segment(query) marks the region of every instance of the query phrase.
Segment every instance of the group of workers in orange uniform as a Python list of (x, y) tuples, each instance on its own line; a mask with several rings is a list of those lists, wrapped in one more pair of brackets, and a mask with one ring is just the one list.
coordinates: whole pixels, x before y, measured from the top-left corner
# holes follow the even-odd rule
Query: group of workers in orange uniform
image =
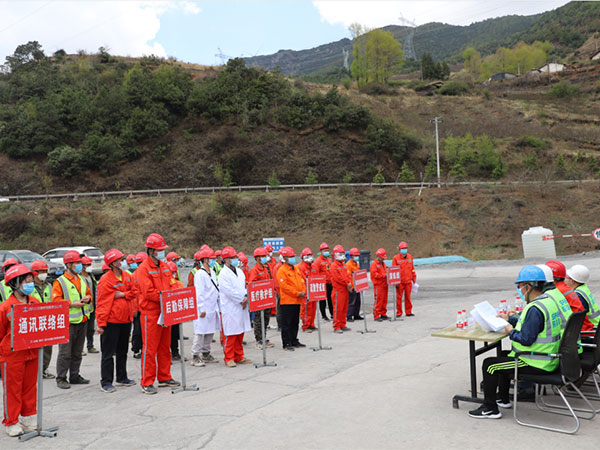
[[(158, 387), (173, 387), (181, 385), (171, 375), (171, 360), (183, 357), (173, 345), (179, 336), (161, 322), (161, 292), (184, 287), (179, 271), (179, 257), (175, 252), (165, 253), (168, 246), (162, 236), (152, 232), (145, 241), (146, 251), (127, 256), (118, 249), (109, 249), (104, 256), (103, 274), (97, 285), (89, 283), (91, 261), (74, 251), (66, 252), (63, 259), (66, 270), (52, 285), (45, 282), (49, 268), (44, 261), (36, 261), (30, 268), (9, 259), (2, 268), (5, 277), (0, 286), (4, 300), (0, 305), (0, 365), (4, 394), (4, 424), (8, 435), (17, 436), (35, 427), (38, 355), (37, 350), (10, 351), (10, 308), (12, 304), (69, 301), (69, 342), (59, 345), (57, 364), (57, 387), (68, 390), (72, 384), (90, 384), (79, 372), (88, 327), (94, 327), (94, 312), (101, 343), (101, 391), (108, 393), (116, 392), (115, 385), (127, 387), (137, 384), (128, 377), (126, 366), (129, 340), (131, 335), (133, 355), (141, 362), (141, 390), (146, 394), (157, 394), (154, 384), (158, 379)], [(249, 270), (247, 257), (230, 246), (215, 252), (206, 245), (194, 254), (194, 266), (187, 279), (187, 287), (196, 287), (198, 316), (194, 323), (193, 366), (200, 366), (217, 361), (209, 351), (214, 333), (221, 331), (225, 365), (231, 367), (252, 362), (244, 356), (243, 334), (253, 328), (258, 348), (274, 346), (267, 339), (263, 343), (261, 315), (256, 313), (251, 326), (247, 290), (247, 282), (273, 279), (278, 303), (272, 311), (265, 311), (265, 330), (272, 313), (276, 315), (284, 350), (291, 351), (304, 346), (298, 339), (300, 319), (304, 333), (315, 331), (316, 302), (307, 302), (306, 279), (312, 275), (326, 275), (327, 300), (319, 302), (323, 319), (328, 321), (327, 309), (332, 318), (334, 333), (348, 332), (347, 321), (360, 320), (360, 294), (355, 292), (352, 274), (359, 269), (359, 251), (355, 247), (349, 251), (350, 259), (346, 263), (346, 252), (341, 245), (334, 245), (332, 255), (328, 243), (322, 243), (317, 260), (309, 248), (303, 248), (299, 260), (291, 246), (278, 249), (279, 261), (274, 256), (274, 249), (269, 245), (254, 250), (255, 265)], [(397, 287), (397, 315), (402, 316), (402, 295), (407, 316), (413, 316), (410, 299), (411, 285), (416, 279), (412, 258), (407, 252), (407, 245), (402, 241), (399, 252), (391, 263), (402, 268), (402, 284)], [(387, 285), (384, 249), (379, 249), (371, 266), (371, 275), (375, 290), (374, 318), (379, 321), (387, 318)], [(48, 358), (44, 349), (44, 378), (55, 378), (47, 372), (52, 347)]]

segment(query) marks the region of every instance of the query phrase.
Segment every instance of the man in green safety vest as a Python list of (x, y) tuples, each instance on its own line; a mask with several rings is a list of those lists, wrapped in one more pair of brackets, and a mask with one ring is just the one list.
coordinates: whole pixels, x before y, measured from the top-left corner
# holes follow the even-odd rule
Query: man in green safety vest
[[(82, 377), (79, 372), (82, 359), (82, 352), (85, 341), (88, 323), (92, 310), (92, 299), (85, 279), (80, 275), (83, 269), (82, 259), (77, 251), (67, 251), (63, 257), (63, 262), (66, 268), (66, 272), (54, 282), (52, 292), (52, 301), (70, 301), (69, 316), (69, 343), (59, 344), (59, 354), (57, 360), (57, 386), (62, 389), (69, 389), (72, 384), (89, 384), (89, 380)], [(69, 372), (70, 379), (66, 380)]]
[[(598, 326), (600, 322), (600, 309), (587, 284), (590, 278), (590, 273), (588, 267), (581, 265), (575, 265), (567, 270), (565, 282), (568, 286), (575, 290), (575, 292), (579, 297), (586, 312), (586, 320), (582, 329), (586, 331), (592, 330)], [(588, 324), (588, 320), (591, 325), (590, 327)]]
[[(469, 416), (474, 418), (497, 419), (502, 417), (498, 407), (508, 408), (512, 406), (509, 397), (510, 380), (514, 372), (515, 363), (514, 352), (519, 351), (539, 352), (548, 354), (557, 352), (562, 334), (561, 319), (558, 302), (543, 292), (546, 281), (546, 276), (541, 268), (531, 265), (522, 267), (516, 282), (518, 295), (525, 300), (527, 304), (515, 327), (509, 324), (504, 329), (512, 342), (512, 352), (507, 355), (485, 359), (482, 366), (483, 376), (484, 400), (482, 405), (476, 410), (469, 411)], [(555, 371), (559, 363), (558, 359), (553, 359), (548, 356), (522, 355), (517, 360), (520, 373), (541, 374)], [(506, 319), (506, 314), (499, 315)], [(500, 397), (497, 401), (497, 391)]]
[[(4, 279), (0, 283), (0, 303), (1, 303), (8, 299), (12, 293), (12, 289), (6, 283)], [(4, 273), (12, 266), (19, 263), (13, 258), (9, 258), (3, 263), (1, 271)]]
[[(51, 301), (51, 297), (52, 285), (46, 281), (48, 273), (48, 264), (43, 260), (36, 260), (31, 265), (31, 269), (34, 274), (34, 285), (35, 289), (31, 295), (36, 298), (42, 303), (47, 303)], [(49, 372), (48, 369), (52, 356), (52, 345), (43, 347), (43, 379), (54, 379), (55, 375)]]

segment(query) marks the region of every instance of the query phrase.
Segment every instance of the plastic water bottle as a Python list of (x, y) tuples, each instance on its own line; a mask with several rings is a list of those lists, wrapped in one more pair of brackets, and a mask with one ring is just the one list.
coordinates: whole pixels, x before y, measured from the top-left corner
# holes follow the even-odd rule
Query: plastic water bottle
[(521, 313), (524, 309), (523, 301), (520, 296), (516, 296), (515, 305), (515, 310), (517, 313)]
[(507, 302), (505, 299), (500, 301), (498, 313), (507, 313)]
[(468, 319), (469, 317), (465, 309), (463, 309), (461, 315), (462, 315), (463, 325), (463, 329), (467, 329), (468, 327)]
[(457, 329), (462, 330), (464, 325), (463, 320), (462, 313), (463, 312), (459, 310), (457, 313), (457, 318), (456, 325)]

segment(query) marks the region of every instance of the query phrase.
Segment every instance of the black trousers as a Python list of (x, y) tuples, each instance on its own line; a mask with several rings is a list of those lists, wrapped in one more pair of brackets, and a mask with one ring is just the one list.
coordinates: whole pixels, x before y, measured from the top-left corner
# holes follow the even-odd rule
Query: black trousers
[[(507, 403), (510, 399), (509, 393), (510, 383), (514, 376), (514, 369), (515, 363), (514, 358), (506, 356), (509, 352), (502, 352), (505, 356), (485, 358), (482, 368), (483, 373), (484, 401), (484, 405), (493, 409), (497, 409), (496, 400), (497, 392), (500, 396), (500, 400)], [(519, 359), (519, 373), (536, 374), (547, 374), (548, 372), (528, 365)]]
[(348, 319), (352, 318), (356, 319), (356, 318), (360, 317), (361, 299), (360, 293), (355, 292), (357, 291), (352, 290), (349, 294), (349, 303), (347, 315)]
[(180, 335), (179, 330), (179, 326), (172, 326), (171, 329), (171, 353), (172, 357), (180, 356), (179, 347), (179, 341)]
[[(253, 328), (255, 339), (257, 343), (262, 343), (262, 329), (261, 322), (262, 324), (261, 315), (261, 311), (256, 311), (254, 314), (253, 324)], [(265, 337), (267, 333), (267, 328), (270, 322), (271, 308), (269, 308), (264, 310), (265, 326)]]
[(141, 352), (143, 345), (142, 337), (142, 333), (140, 321), (140, 314), (138, 313), (133, 319), (132, 343), (132, 352), (137, 353)]
[(329, 310), (330, 316), (333, 320), (333, 312), (332, 293), (333, 287), (331, 283), (327, 283), (326, 286), (326, 290), (327, 300), (319, 301), (319, 306), (322, 319), (323, 318), (327, 317), (327, 307)]
[(82, 355), (87, 329), (88, 321), (77, 324), (69, 324), (69, 342), (63, 344), (59, 344), (59, 352), (57, 360), (57, 380), (67, 380), (67, 375), (69, 375), (69, 380), (75, 380), (80, 374), (80, 367), (82, 359)]
[(115, 366), (114, 355), (116, 355), (116, 379), (118, 382), (128, 380), (126, 367), (127, 361), (128, 344), (131, 327), (131, 323), (107, 323), (103, 333), (100, 338), (101, 344), (101, 385), (113, 384)]
[(299, 323), (300, 305), (294, 304), (290, 305), (286, 304), (281, 304), (278, 311), (281, 311), (281, 331), (282, 343), (284, 348), (298, 343), (298, 333)]
[[(95, 312), (92, 312), (88, 321), (87, 322), (87, 329), (86, 334), (87, 344), (87, 348), (88, 350), (94, 347), (94, 335), (96, 330), (95, 323)], [(94, 305), (94, 311), (95, 309), (95, 303)]]

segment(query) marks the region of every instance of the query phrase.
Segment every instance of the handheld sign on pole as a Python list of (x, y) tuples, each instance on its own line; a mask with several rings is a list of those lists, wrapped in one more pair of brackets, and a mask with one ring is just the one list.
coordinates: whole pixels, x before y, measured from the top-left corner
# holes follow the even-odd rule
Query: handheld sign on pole
[[(326, 275), (311, 275), (307, 277), (306, 285), (307, 289), (306, 294), (307, 292), (306, 302), (312, 302), (325, 300), (327, 299), (326, 282)], [(319, 346), (317, 347), (312, 347), (312, 351), (327, 350), (331, 350), (332, 347), (322, 345), (321, 325), (320, 320), (320, 314), (317, 313), (318, 338)]]
[(278, 365), (274, 362), (267, 363), (266, 351), (267, 345), (265, 323), (265, 309), (276, 307), (276, 299), (273, 280), (259, 280), (261, 281), (250, 282), (248, 285), (248, 295), (250, 312), (255, 312), (260, 311), (261, 315), (261, 333), (263, 356), (263, 363), (255, 363), (255, 368), (270, 366), (274, 366)]
[(162, 321), (164, 326), (178, 326), (181, 352), (182, 353), (181, 362), (182, 383), (180, 387), (171, 389), (173, 394), (185, 391), (198, 391), (199, 389), (195, 384), (187, 387), (184, 352), (183, 323), (189, 321), (197, 319), (198, 315), (196, 299), (196, 291), (194, 287), (160, 291), (161, 313)]
[(362, 334), (369, 333), (374, 333), (377, 331), (369, 331), (367, 327), (367, 316), (366, 312), (364, 299), (362, 293), (368, 289), (368, 275), (366, 269), (361, 269), (353, 272), (353, 277), (355, 290), (360, 297), (363, 311), (364, 331), (358, 330), (358, 332)]
[(38, 372), (37, 377), (38, 393), (38, 400), (37, 425), (36, 429), (19, 436), (19, 440), (25, 441), (38, 436), (47, 437), (56, 437), (59, 427), (55, 426), (44, 430), (42, 429), (43, 409), (43, 347), (69, 342), (69, 301), (64, 301), (39, 304), (16, 304), (11, 306), (12, 319), (11, 324), (11, 350), (15, 351), (38, 348)]
[[(401, 284), (401, 270), (400, 266), (391, 266), (387, 268), (387, 279), (388, 285), (396, 286)], [(392, 295), (392, 307), (393, 313), (391, 316), (390, 321), (394, 321), (398, 320), (402, 321), (404, 319), (396, 319), (396, 304), (397, 299), (395, 301)], [(397, 292), (395, 296), (397, 297)]]

